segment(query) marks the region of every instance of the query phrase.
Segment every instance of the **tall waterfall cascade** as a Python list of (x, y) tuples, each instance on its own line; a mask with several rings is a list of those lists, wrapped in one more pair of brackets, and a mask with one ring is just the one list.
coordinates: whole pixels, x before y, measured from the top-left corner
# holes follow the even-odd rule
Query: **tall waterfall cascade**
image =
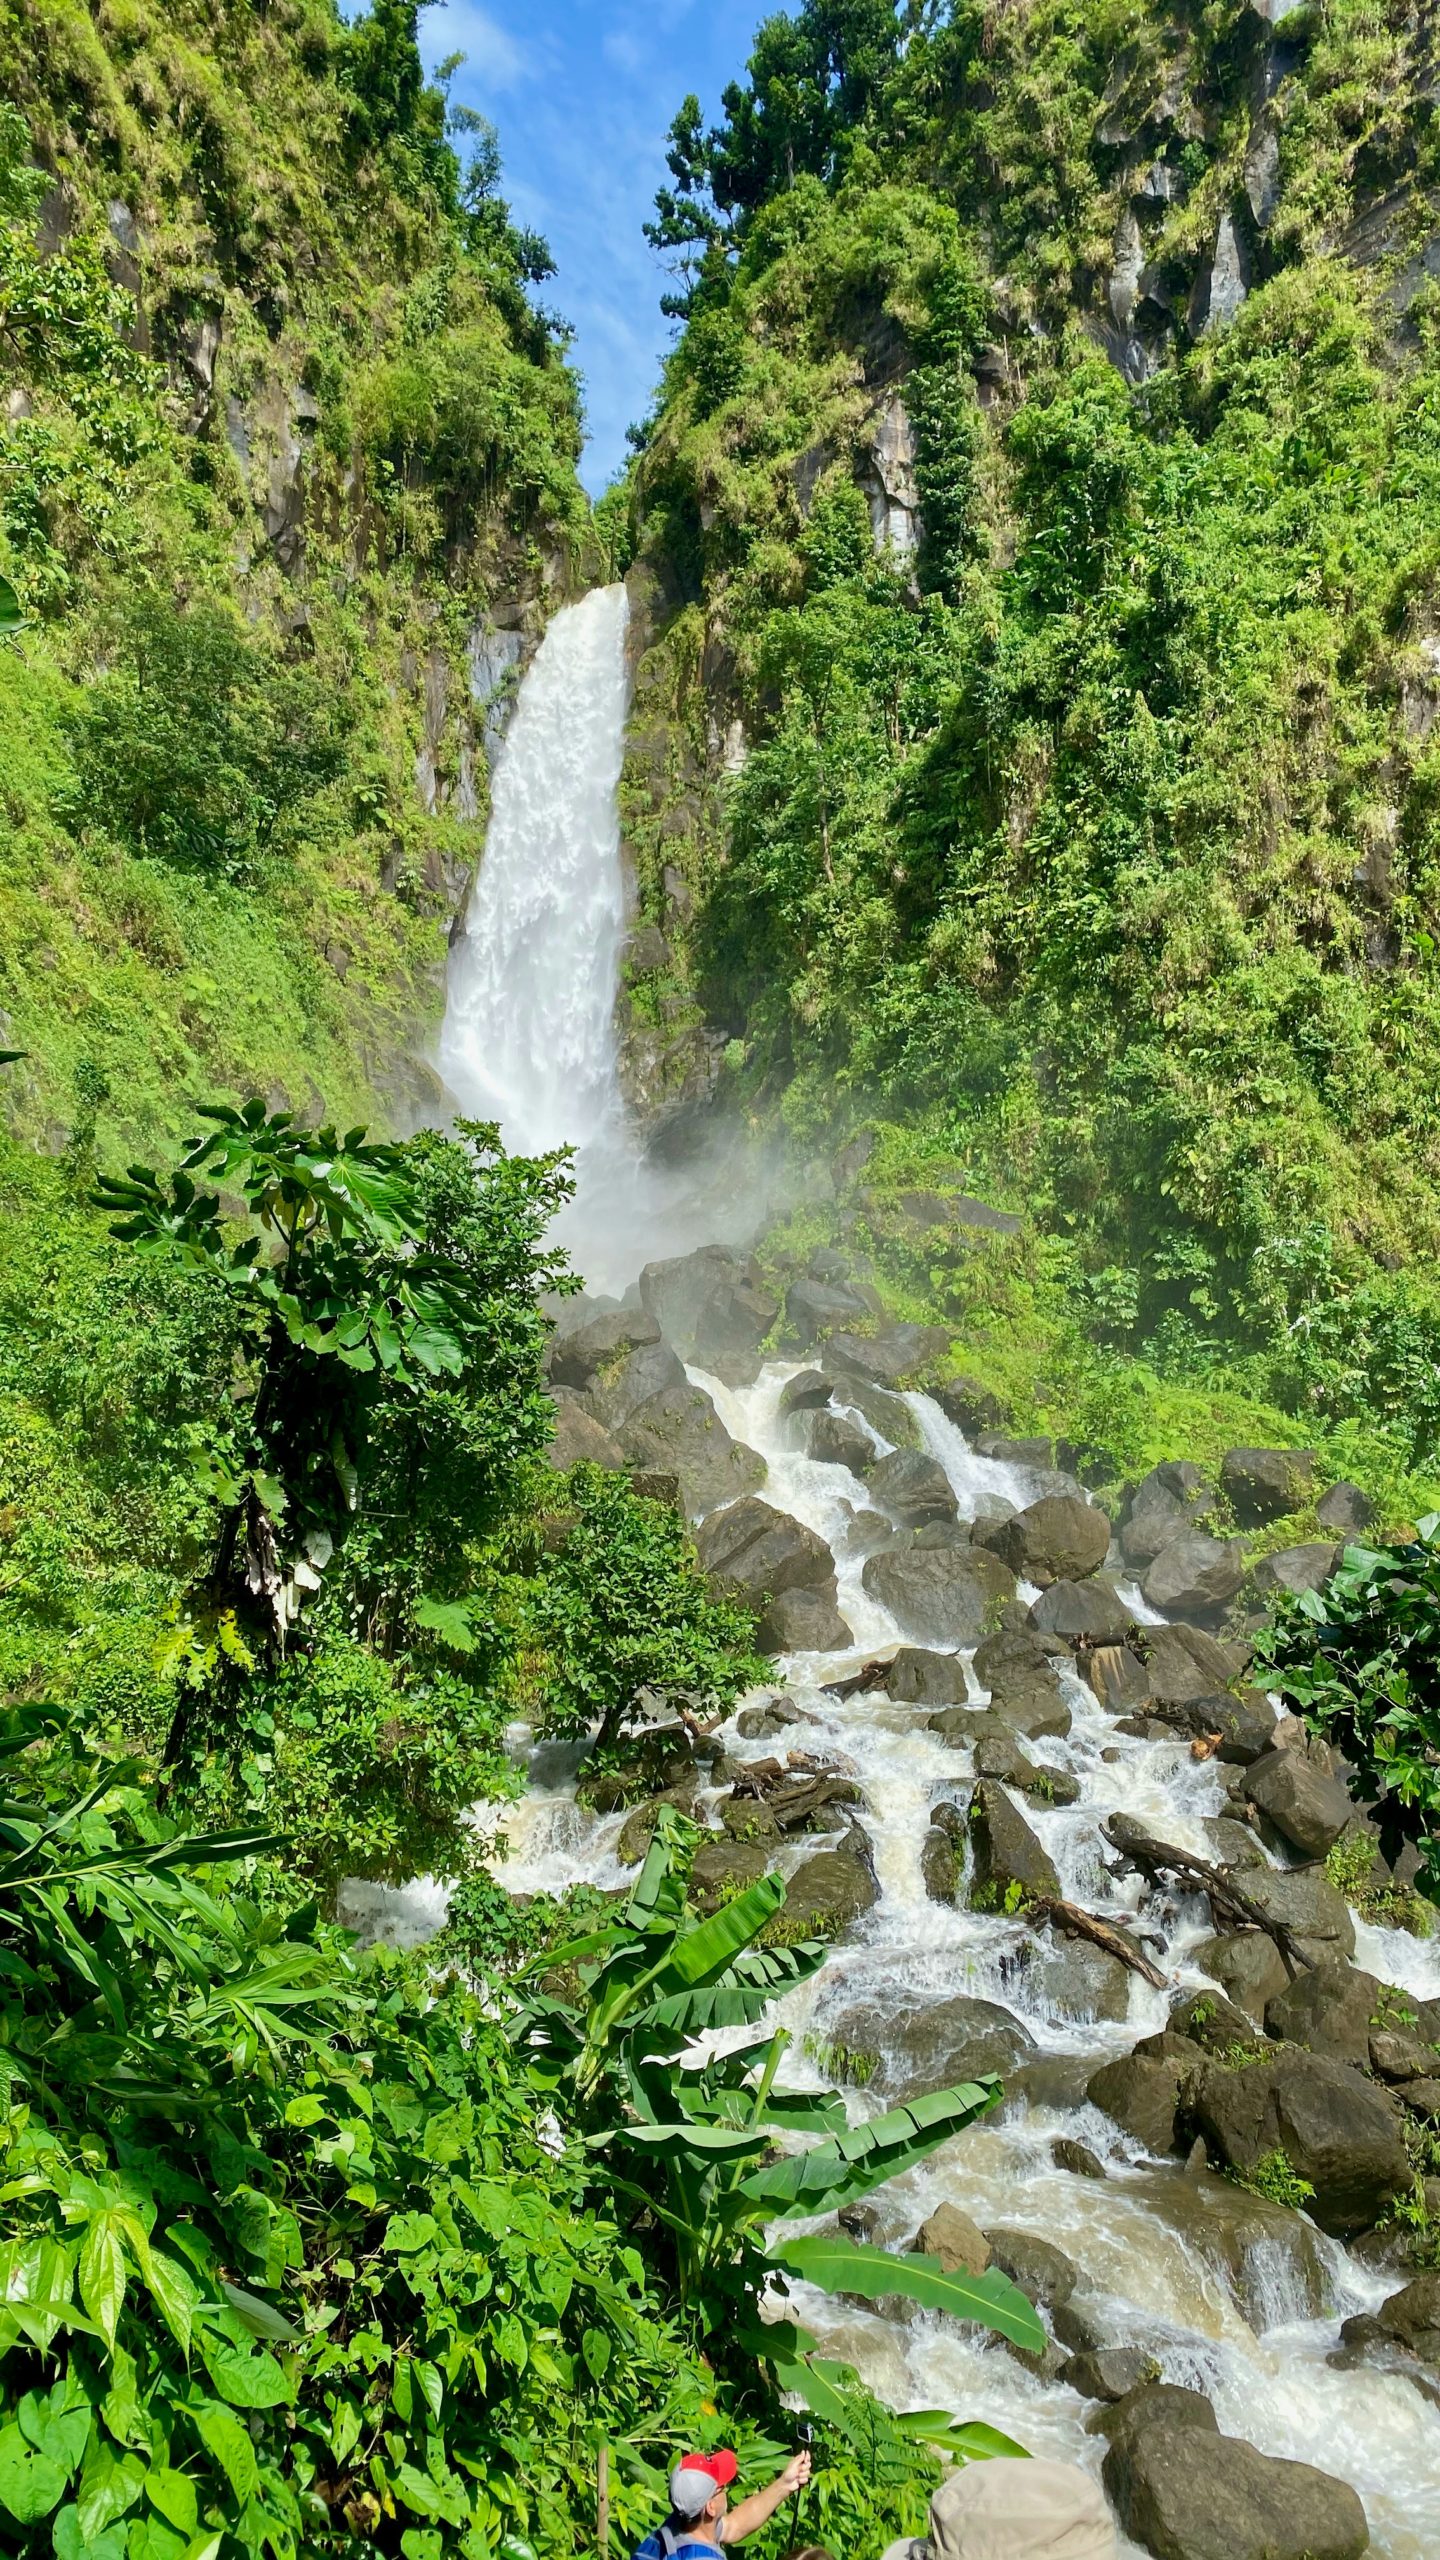
[[(778, 1667), (808, 1746), (854, 1769), (878, 1897), (816, 1977), (784, 2003), (791, 2085), (812, 2085), (860, 2004), (886, 2056), (918, 2009), (965, 1993), (1008, 2011), (1026, 2048), (1028, 2099), (976, 2127), (876, 2197), (883, 2240), (900, 2248), (943, 2199), (980, 2222), (1045, 2239), (1073, 2257), (1096, 2338), (1145, 2346), (1169, 2381), (1203, 2388), (1227, 2432), (1350, 2481), (1365, 2499), (1375, 2560), (1433, 2560), (1440, 2551), (1440, 2417), (1405, 2378), (1332, 2363), (1343, 2316), (1375, 2307), (1399, 2280), (1296, 2218), (1146, 2153), (1084, 2097), (1090, 2070), (1161, 2026), (1175, 1992), (1215, 1987), (1196, 1961), (1208, 1927), (1197, 1901), (1148, 1912), (1166, 1989), (1130, 1981), (1128, 2009), (1095, 2017), (1058, 1994), (1019, 1916), (930, 1900), (919, 1858), (932, 1804), (966, 1800), (974, 1757), (879, 1690), (836, 1688), (904, 1634), (862, 1579), (869, 1489), (845, 1467), (809, 1457), (780, 1399), (796, 1364), (771, 1362), (743, 1392), (693, 1370), (730, 1432), (766, 1461), (766, 1498), (821, 1534), (834, 1554), (850, 1649), (791, 1657)], [(620, 1289), (649, 1257), (702, 1239), (667, 1222), (675, 1207), (626, 1132), (613, 1017), (625, 924), (617, 793), (626, 703), (624, 591), (610, 588), (557, 616), (527, 678), (495, 781), (493, 825), (466, 932), (454, 955), (441, 1064), (466, 1114), (498, 1120), (512, 1148), (577, 1145), (579, 1190), (570, 1240), (590, 1284)], [(1110, 1875), (1100, 1855), (1105, 1817), (1128, 1811), (1202, 1855), (1228, 1804), (1218, 1763), (1193, 1758), (1184, 1739), (1135, 1736), (1118, 1749), (1116, 1722), (1073, 1667), (1062, 1674), (1070, 1730), (1030, 1746), (1065, 1785), (1025, 1807), (1069, 1897), (1133, 1923), (1140, 1887)], [(1105, 2442), (1085, 2425), (1096, 2404), (938, 2316), (897, 2320), (800, 2289), (805, 2324), (899, 2408), (940, 2405), (997, 2423), (1031, 2448), (1099, 2469)], [(575, 1798), (576, 1751), (554, 1744), (532, 1752), (530, 1793), (506, 1814), (511, 1889), (560, 1891), (577, 1880), (619, 1889), (634, 1872), (616, 1854), (624, 1818), (586, 1812)], [(963, 1520), (989, 1500), (1033, 1501), (1044, 1480), (975, 1453), (934, 1403), (907, 1395), (909, 1430), (947, 1476)], [(1418, 1998), (1440, 1998), (1440, 1947), (1358, 1923), (1357, 1961)], [(731, 1764), (763, 1758), (778, 1746), (729, 1722), (722, 1737)], [(1088, 2146), (1096, 2174), (1077, 2176), (1053, 2148), (1061, 2134)], [(443, 1916), (443, 1895), (412, 1887), (419, 1935)], [(824, 1841), (778, 1846), (787, 1873)], [(985, 1699), (967, 1647), (962, 1695)], [(886, 2101), (856, 2090), (857, 2115)]]

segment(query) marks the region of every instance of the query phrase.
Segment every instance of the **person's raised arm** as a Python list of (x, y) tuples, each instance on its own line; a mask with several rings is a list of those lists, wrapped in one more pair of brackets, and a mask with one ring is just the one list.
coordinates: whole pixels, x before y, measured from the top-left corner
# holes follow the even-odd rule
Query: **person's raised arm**
[(726, 2545), (745, 2539), (766, 2523), (781, 2503), (809, 2481), (811, 2473), (811, 2454), (807, 2448), (796, 2455), (767, 2487), (751, 2494), (729, 2510), (722, 2523), (721, 2540)]

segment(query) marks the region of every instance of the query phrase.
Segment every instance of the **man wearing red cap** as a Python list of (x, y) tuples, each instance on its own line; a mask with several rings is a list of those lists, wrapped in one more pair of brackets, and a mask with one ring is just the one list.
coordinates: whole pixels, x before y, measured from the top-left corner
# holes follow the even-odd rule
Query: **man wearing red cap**
[(809, 2450), (802, 2450), (766, 2488), (756, 2491), (729, 2510), (727, 2492), (737, 2477), (738, 2465), (734, 2451), (724, 2449), (710, 2454), (686, 2452), (669, 2475), (670, 2513), (665, 2523), (640, 2543), (633, 2560), (713, 2560), (717, 2547), (741, 2541), (764, 2525), (780, 2504), (808, 2481), (812, 2464)]

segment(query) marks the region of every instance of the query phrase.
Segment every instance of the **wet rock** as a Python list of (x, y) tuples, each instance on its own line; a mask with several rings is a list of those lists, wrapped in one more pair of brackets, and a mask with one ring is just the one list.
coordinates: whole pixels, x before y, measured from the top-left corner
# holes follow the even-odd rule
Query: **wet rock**
[(1043, 1590), (1058, 1582), (1079, 1583), (1103, 1565), (1110, 1541), (1109, 1518), (1093, 1504), (1072, 1496), (1048, 1495), (999, 1523), (976, 1528), (976, 1543), (990, 1547), (1021, 1578), (1034, 1582)]
[(753, 1491), (767, 1476), (765, 1461), (755, 1451), (733, 1440), (707, 1394), (687, 1381), (654, 1396), (613, 1428), (627, 1459), (633, 1466), (658, 1474), (672, 1475), (678, 1480), (687, 1517), (694, 1520)]
[(1108, 1583), (1093, 1579), (1083, 1582), (1061, 1579), (1043, 1591), (1028, 1613), (1028, 1624), (1036, 1631), (1062, 1636), (1070, 1642), (1085, 1641), (1106, 1644), (1122, 1643), (1132, 1623), (1132, 1612)]
[(954, 1492), (939, 1462), (919, 1450), (896, 1449), (868, 1466), (868, 1486), (875, 1501), (907, 1527), (920, 1528), (933, 1521), (956, 1521), (957, 1507)]
[(1079, 1666), (1100, 1703), (1116, 1715), (1148, 1711), (1154, 1702), (1154, 1689), (1148, 1670), (1126, 1644), (1113, 1643), (1092, 1646), (1085, 1651)]
[(1316, 1461), (1313, 1451), (1235, 1447), (1223, 1456), (1220, 1467), (1220, 1485), (1240, 1527), (1255, 1527), (1307, 1507), (1314, 1498)]
[(1224, 1764), (1246, 1768), (1269, 1755), (1274, 1748), (1276, 1725), (1273, 1707), (1263, 1692), (1248, 1689), (1237, 1694), (1223, 1692), (1188, 1700), (1178, 1713), (1190, 1731), (1202, 1738), (1219, 1737), (1215, 1756)]
[(1179, 1622), (1162, 1626), (1146, 1626), (1132, 1637), (1132, 1649), (1142, 1653), (1157, 1701), (1162, 1705), (1175, 1705), (1228, 1690), (1239, 1666), (1233, 1650), (1223, 1645), (1206, 1630)]
[(1133, 1569), (1142, 1570), (1155, 1560), (1161, 1549), (1198, 1524), (1211, 1506), (1202, 1471), (1186, 1461), (1160, 1463), (1143, 1479), (1132, 1496), (1119, 1531), (1119, 1542), (1125, 1560)]
[(617, 1441), (593, 1415), (574, 1390), (558, 1388), (553, 1391), (555, 1418), (550, 1444), (545, 1453), (548, 1466), (563, 1472), (577, 1464), (590, 1463), (618, 1473), (625, 1467), (625, 1456)]
[(1059, 1897), (1059, 1879), (1051, 1859), (1002, 1786), (993, 1781), (981, 1780), (974, 1789), (967, 1816), (972, 1855), (971, 1904), (976, 1910), (1001, 1910), (1018, 1907), (1034, 1896)]
[(1211, 2154), (1244, 2178), (1282, 2152), (1290, 2168), (1316, 2191), (1308, 2207), (1319, 2227), (1339, 2236), (1371, 2226), (1412, 2179), (1394, 2100), (1348, 2065), (1290, 2047), (1270, 2059), (1234, 2069), (1209, 2061), (1190, 2097), (1194, 2118)]
[(681, 1258), (648, 1264), (639, 1276), (640, 1301), (680, 1357), (709, 1371), (731, 1386), (748, 1385), (760, 1374), (762, 1344), (778, 1317), (778, 1301), (765, 1285), (757, 1266), (719, 1245), (707, 1245)]
[(804, 1862), (789, 1880), (785, 1916), (787, 1931), (795, 1936), (836, 1939), (877, 1902), (880, 1891), (867, 1857), (854, 1842), (849, 1846), (822, 1852)]
[(1316, 1506), (1316, 1518), (1321, 1529), (1343, 1538), (1353, 1537), (1371, 1529), (1378, 1515), (1377, 1505), (1359, 1486), (1348, 1480), (1342, 1480), (1325, 1493)]
[(1301, 1747), (1271, 1750), (1248, 1766), (1246, 1796), (1292, 1847), (1308, 1858), (1322, 1858), (1348, 1828), (1354, 1811), (1346, 1789)]
[(991, 2247), (984, 2234), (967, 2213), (949, 2202), (942, 2202), (920, 2227), (911, 2244), (912, 2252), (925, 2254), (938, 2260), (944, 2272), (979, 2276), (991, 2263)]
[(1008, 2226), (994, 2226), (985, 2232), (993, 2263), (1019, 2286), (1034, 2304), (1052, 2310), (1068, 2302), (1080, 2277), (1075, 2262), (1051, 2242), (1026, 2230)]
[(922, 2007), (898, 2011), (886, 2002), (857, 2002), (826, 2022), (827, 2037), (850, 2053), (876, 2057), (872, 2086), (886, 2094), (910, 2098), (965, 2081), (1010, 2071), (1034, 2045), (1025, 2027), (999, 2004), (963, 1994)]
[(1135, 2415), (1108, 2451), (1103, 2468), (1104, 2486), (1125, 2530), (1160, 2560), (1360, 2560), (1370, 2537), (1360, 2499), (1350, 2487), (1307, 2465), (1265, 2457), (1243, 2440), (1213, 2433), (1203, 2425)]
[(979, 1433), (997, 1429), (1004, 1421), (1004, 1409), (1000, 1397), (981, 1381), (969, 1376), (960, 1376), (942, 1382), (930, 1392), (942, 1411), (972, 1442)]
[(821, 1590), (789, 1589), (769, 1600), (757, 1623), (757, 1641), (766, 1653), (831, 1652), (847, 1649), (853, 1641), (852, 1632), (833, 1601)]
[(1175, 2147), (1178, 2109), (1197, 2075), (1198, 2055), (1187, 2039), (1168, 2033), (1146, 2039), (1131, 2053), (1103, 2064), (1087, 2083), (1087, 2098), (1146, 2150), (1161, 2157)]
[(826, 1366), (854, 1373), (885, 1387), (907, 1382), (948, 1347), (949, 1335), (940, 1327), (899, 1324), (880, 1329), (868, 1336), (849, 1331), (834, 1333), (826, 1343)]
[(1168, 1616), (1219, 1617), (1238, 1593), (1245, 1577), (1245, 1550), (1241, 1539), (1219, 1539), (1199, 1530), (1187, 1531), (1162, 1548), (1142, 1576), (1141, 1588), (1146, 1604)]
[(1139, 2347), (1126, 2346), (1102, 2348), (1071, 2357), (1062, 2368), (1058, 2378), (1083, 2397), (1115, 2404), (1128, 2394), (1159, 2380), (1161, 2367), (1154, 2357)]
[(825, 1541), (813, 1530), (759, 1498), (752, 1497), (736, 1503), (702, 1524), (696, 1538), (696, 1552), (704, 1570), (721, 1588), (756, 1603), (796, 1589), (818, 1593), (834, 1604), (836, 1587), (833, 1559)]
[(1342, 1896), (1319, 1869), (1257, 1870), (1246, 1874), (1244, 1889), (1272, 1920), (1280, 1921), (1294, 1932), (1303, 1950), (1315, 1963), (1338, 1954), (1348, 1959), (1355, 1954), (1355, 1936), (1352, 1916)]
[(1334, 2290), (1323, 2240), (1307, 2217), (1208, 2170), (1166, 2165), (1136, 2171), (1133, 2191), (1147, 2211), (1177, 2235), (1213, 2271), (1257, 2332), (1273, 2324), (1278, 2308), (1294, 2319), (1320, 2317)]
[(1256, 1563), (1253, 1579), (1256, 1590), (1268, 1595), (1280, 1590), (1295, 1594), (1319, 1588), (1329, 1580), (1337, 1565), (1341, 1550), (1334, 1541), (1306, 1543), (1273, 1552)]
[(832, 1390), (830, 1381), (819, 1369), (801, 1370), (783, 1386), (779, 1399), (778, 1409), (781, 1416), (787, 1418), (796, 1413), (816, 1410), (829, 1403)]
[(915, 1646), (901, 1646), (891, 1661), (885, 1679), (886, 1694), (893, 1700), (936, 1706), (964, 1705), (968, 1696), (964, 1666), (958, 1655)]
[(1096, 2153), (1087, 2145), (1071, 2137), (1060, 2137), (1051, 2142), (1051, 2155), (1056, 2167), (1071, 2174), (1098, 2181), (1105, 2181), (1108, 2172)]
[(863, 1588), (890, 1610), (905, 1635), (923, 1646), (972, 1644), (1014, 1591), (1013, 1577), (995, 1556), (969, 1547), (922, 1546), (914, 1535), (870, 1557), (862, 1571)]
[(785, 1298), (786, 1330), (797, 1343), (807, 1346), (823, 1339), (834, 1328), (849, 1325), (857, 1316), (863, 1319), (872, 1313), (871, 1301), (860, 1288), (843, 1279), (826, 1280), (807, 1275), (792, 1283)]
[(876, 1461), (876, 1450), (873, 1438), (863, 1425), (851, 1416), (827, 1407), (807, 1414), (804, 1444), (808, 1455), (818, 1462), (842, 1467), (861, 1479)]
[(1071, 1720), (1049, 1653), (1028, 1627), (1006, 1628), (987, 1637), (977, 1648), (974, 1657), (975, 1678), (989, 1693), (991, 1704), (1015, 1729), (1031, 1736), (1051, 1735), (1063, 1738), (1070, 1732)]

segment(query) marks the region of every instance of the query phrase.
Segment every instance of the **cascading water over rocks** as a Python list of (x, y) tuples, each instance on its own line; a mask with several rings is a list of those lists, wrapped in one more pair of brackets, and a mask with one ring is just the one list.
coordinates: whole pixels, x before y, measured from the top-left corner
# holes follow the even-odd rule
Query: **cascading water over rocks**
[[(990, 2254), (1042, 2302), (1056, 2340), (1040, 2371), (937, 2316), (902, 2321), (801, 2291), (800, 2317), (897, 2407), (939, 2404), (993, 2421), (1032, 2448), (1127, 2477), (1140, 2548), (1188, 2553), (1199, 2543), (1166, 2542), (1157, 2500), (1263, 2537), (1204, 2545), (1218, 2555), (1358, 2553), (1356, 2490), (1381, 2560), (1433, 2560), (1440, 2547), (1440, 2415), (1404, 2372), (1336, 2358), (1342, 2321), (1375, 2313), (1405, 2279), (1365, 2258), (1313, 2219), (1171, 2154), (1163, 2105), (1147, 2141), (1086, 2094), (1104, 2071), (1171, 2024), (1185, 1995), (1226, 2006), (1204, 1962), (1213, 1924), (1201, 1895), (1180, 1888), (1157, 1900), (1114, 1854), (1127, 1823), (1204, 1862), (1242, 1861), (1241, 1882), (1262, 1896), (1289, 1856), (1235, 1823), (1236, 1765), (1191, 1753), (1189, 1735), (1133, 1715), (1057, 1640), (1020, 1715), (1001, 1694), (999, 1641), (924, 1634), (903, 1617), (943, 1574), (950, 1538), (1008, 1589), (1028, 1565), (1022, 1536), (998, 1559), (963, 1530), (1057, 1490), (1031, 1467), (980, 1454), (931, 1398), (829, 1370), (798, 1388), (799, 1362), (749, 1361), (716, 1375), (651, 1280), (636, 1344), (677, 1373), (663, 1395), (706, 1398), (745, 1464), (732, 1489), (785, 1515), (835, 1560), (823, 1602), (840, 1647), (785, 1657), (781, 1695), (741, 1712), (720, 1735), (731, 1778), (796, 1750), (840, 1778), (804, 1836), (780, 1830), (762, 1846), (806, 1898), (827, 1855), (854, 1883), (830, 1963), (790, 2001), (790, 2072), (799, 2083), (849, 2066), (857, 2112), (975, 2068), (1004, 2070), (1005, 2109), (884, 2193), (876, 2237)], [(577, 1143), (581, 1192), (571, 1241), (587, 1278), (615, 1288), (696, 1238), (666, 1230), (666, 1196), (627, 1138), (612, 1017), (625, 915), (616, 799), (625, 706), (623, 593), (609, 589), (557, 618), (529, 675), (498, 774), (489, 850), (453, 973), (442, 1060), (452, 1091), (521, 1148)], [(532, 1760), (530, 1794), (507, 1818), (512, 1890), (619, 1885), (632, 1873), (633, 1817), (585, 1814), (574, 1801), (574, 1754), (551, 1748)], [(1140, 1941), (1157, 1984), (972, 1888), (1005, 1823), (1020, 1827), (1052, 1891)], [(1440, 1957), (1411, 1936), (1352, 1920), (1332, 1893), (1335, 1923), (1363, 1969), (1336, 1981), (1396, 1986), (1415, 2013), (1440, 1996)], [(1165, 2427), (1140, 2447), (1095, 2431), (1108, 2404), (1148, 2373), (1174, 2386)], [(1075, 1487), (1061, 1491), (1079, 1591), (1099, 1554)], [(1113, 1558), (1109, 1603), (1127, 1625), (1163, 1624)], [(697, 1480), (688, 1504), (715, 1548), (718, 1492)], [(1037, 1587), (1021, 1579), (1005, 1623), (1019, 1642)], [(697, 1807), (703, 1820), (727, 1797), (699, 1769)], [(909, 1544), (924, 1572), (873, 1569)], [(587, 1350), (577, 1335), (573, 1393), (584, 1399)], [(717, 1834), (715, 1861), (739, 1855), (743, 1835)], [(974, 1791), (992, 1838), (961, 1817)]]

